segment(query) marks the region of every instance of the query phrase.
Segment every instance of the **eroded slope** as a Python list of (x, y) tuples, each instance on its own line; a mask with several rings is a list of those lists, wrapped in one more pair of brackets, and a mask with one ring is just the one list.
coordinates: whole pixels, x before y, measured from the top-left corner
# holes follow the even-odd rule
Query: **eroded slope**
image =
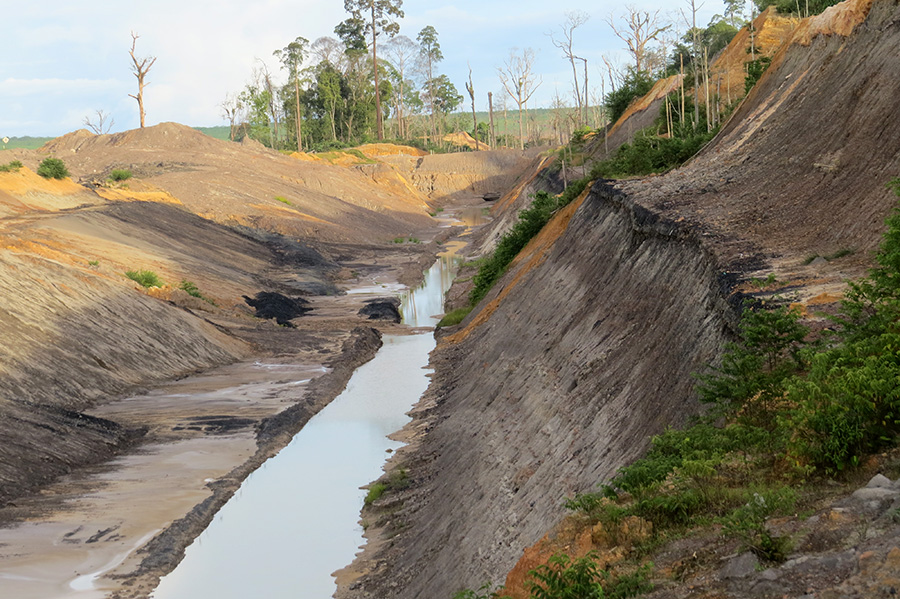
[[(736, 313), (726, 302), (740, 303), (734, 287), (754, 275), (773, 271), (797, 285), (802, 301), (826, 288), (838, 289), (867, 266), (894, 200), (884, 183), (900, 174), (900, 60), (900, 9), (896, 0), (849, 0), (801, 27), (713, 143), (688, 166), (664, 176), (622, 183), (612, 189), (597, 183), (562, 234), (550, 247), (534, 242), (515, 266), (450, 339), (459, 343), (439, 346), (435, 383), (414, 430), (422, 436), (397, 465), (409, 468), (415, 485), (385, 502), (386, 527), (393, 535), (392, 546), (368, 561), (373, 571), (354, 584), (346, 597), (448, 596), (460, 588), (502, 581), (525, 547), (537, 541), (560, 516), (563, 497), (577, 491), (586, 491), (639, 454), (648, 435), (699, 411), (690, 374), (718, 355)], [(804, 258), (848, 248), (853, 255), (805, 267)]]

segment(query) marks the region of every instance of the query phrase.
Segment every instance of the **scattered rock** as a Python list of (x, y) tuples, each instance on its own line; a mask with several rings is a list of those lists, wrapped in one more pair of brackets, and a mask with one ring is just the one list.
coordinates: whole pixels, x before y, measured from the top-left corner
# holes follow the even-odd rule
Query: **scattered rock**
[(856, 490), (843, 504), (853, 509), (857, 514), (861, 514), (869, 517), (879, 517), (896, 499), (900, 498), (900, 492), (891, 488), (873, 487), (867, 487)]
[(889, 479), (885, 476), (881, 474), (877, 474), (867, 483), (866, 488), (881, 488), (894, 489), (894, 483)]
[(383, 320), (397, 323), (401, 322), (402, 317), (399, 311), (400, 300), (396, 298), (377, 298), (372, 300), (368, 300), (363, 308), (359, 310), (358, 314), (372, 320)]
[(731, 580), (748, 578), (754, 574), (759, 563), (758, 559), (753, 553), (746, 552), (735, 557), (730, 560), (721, 571), (720, 576), (723, 580)]
[(275, 319), (278, 325), (294, 327), (290, 320), (313, 310), (308, 307), (309, 302), (301, 298), (291, 298), (276, 292), (258, 292), (255, 298), (243, 296), (246, 303), (255, 309), (257, 317), (268, 319)]

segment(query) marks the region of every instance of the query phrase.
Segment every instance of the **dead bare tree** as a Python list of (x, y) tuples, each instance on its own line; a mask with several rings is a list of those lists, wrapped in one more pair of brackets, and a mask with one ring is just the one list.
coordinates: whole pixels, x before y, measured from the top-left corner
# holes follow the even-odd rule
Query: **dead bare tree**
[(496, 140), (494, 124), (493, 109), (493, 93), (489, 91), (488, 94), (489, 119), (490, 121), (490, 149), (496, 149)]
[(277, 90), (270, 72), (266, 63), (260, 59), (257, 59), (259, 65), (259, 73), (262, 89), (266, 92), (265, 96), (269, 115), (272, 120), (274, 130), (270, 132), (271, 148), (276, 149), (280, 139), (279, 124), (280, 126), (280, 113)]
[(625, 5), (626, 14), (621, 17), (624, 23), (618, 25), (612, 12), (606, 19), (616, 36), (625, 42), (635, 62), (635, 72), (646, 71), (647, 45), (658, 38), (661, 34), (668, 30), (671, 26), (667, 24), (662, 24), (658, 10), (652, 13), (648, 11), (642, 11), (631, 5)]
[(623, 74), (621, 68), (615, 59), (605, 54), (600, 56), (605, 65), (611, 91), (615, 91), (617, 88), (617, 83), (623, 79)]
[(234, 142), (236, 134), (239, 127), (239, 123), (243, 121), (243, 116), (244, 106), (239, 97), (232, 94), (228, 94), (225, 100), (219, 105), (222, 109), (224, 117), (229, 121), (230, 127), (230, 140)]
[(694, 77), (694, 127), (697, 127), (699, 120), (699, 111), (700, 63), (701, 59), (700, 42), (700, 31), (697, 26), (697, 14), (703, 4), (698, 5), (696, 0), (686, 0), (686, 4), (690, 5), (690, 18), (681, 10), (682, 18), (686, 24), (690, 26), (690, 31), (692, 43), (691, 61)]
[(532, 72), (535, 56), (534, 49), (526, 48), (522, 51), (521, 55), (517, 54), (517, 48), (513, 48), (503, 68), (497, 68), (501, 82), (508, 95), (516, 102), (519, 112), (519, 132), (520, 150), (524, 150), (525, 137), (524, 130), (527, 107), (527, 102), (542, 82), (542, 78), (535, 86), (534, 74)]
[(108, 133), (111, 129), (115, 122), (111, 115), (105, 113), (102, 109), (95, 110), (96, 120), (92, 120), (91, 116), (85, 116), (83, 120), (84, 125), (96, 134), (99, 135)]
[[(590, 15), (580, 10), (575, 10), (566, 13), (566, 21), (561, 27), (562, 39), (557, 39), (551, 31), (550, 35), (553, 45), (562, 50), (564, 57), (569, 60), (573, 73), (573, 83), (579, 119), (587, 120), (587, 83), (585, 82), (584, 100), (582, 100), (581, 87), (578, 80), (578, 73), (575, 61), (580, 60), (584, 61), (585, 73), (585, 80), (587, 76), (587, 59), (575, 55), (573, 47), (574, 43), (574, 30), (588, 21)], [(582, 109), (585, 113), (582, 118)]]
[(409, 37), (402, 35), (398, 35), (385, 44), (384, 51), (388, 56), (397, 72), (398, 91), (395, 95), (398, 127), (398, 138), (405, 139), (409, 138), (408, 124), (404, 122), (406, 93), (405, 88), (407, 81), (407, 76), (413, 64), (415, 57), (418, 53), (418, 46)]
[(473, 117), (473, 137), (475, 140), (475, 149), (479, 151), (478, 128), (475, 103), (475, 96), (471, 65), (467, 62), (469, 70), (469, 78), (465, 85), (471, 100), (472, 113)]
[(139, 58), (135, 55), (136, 46), (136, 42), (139, 36), (131, 31), (132, 45), (129, 53), (133, 62), (132, 71), (136, 78), (138, 83), (138, 95), (128, 94), (137, 101), (139, 107), (140, 123), (141, 128), (145, 128), (145, 115), (143, 91), (145, 86), (149, 84), (145, 79), (147, 74), (158, 58), (151, 56)]

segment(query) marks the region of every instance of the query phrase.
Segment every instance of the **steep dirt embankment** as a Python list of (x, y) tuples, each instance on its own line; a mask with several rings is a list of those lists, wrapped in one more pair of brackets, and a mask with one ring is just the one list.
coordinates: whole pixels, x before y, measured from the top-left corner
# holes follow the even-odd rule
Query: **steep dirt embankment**
[(519, 173), (527, 169), (530, 162), (535, 159), (538, 149), (521, 152), (513, 149), (445, 154), (439, 154), (416, 157), (405, 155), (382, 155), (378, 159), (393, 166), (422, 193), (438, 206), (457, 199), (469, 198), (491, 192), (501, 193), (512, 187)]
[(855, 254), (817, 267), (819, 274), (832, 276), (838, 283), (851, 276), (858, 276), (869, 262), (869, 252), (879, 243), (884, 220), (896, 199), (884, 185), (900, 173), (900, 107), (900, 9), (894, 0), (852, 0), (835, 6), (801, 24), (758, 83), (712, 143), (687, 166), (661, 177), (637, 180), (623, 186), (627, 193), (649, 208), (704, 233), (724, 263), (737, 265), (757, 255), (768, 262), (760, 267), (782, 274), (804, 273), (801, 262), (813, 255), (827, 256), (846, 249)]
[(661, 221), (601, 184), (584, 199), (557, 216), (543, 236), (533, 242), (485, 302), (491, 317), (444, 340), (437, 351), (435, 380), (414, 428), (429, 430), (410, 451), (409, 472), (416, 482), (412, 490), (399, 497), (406, 507), (395, 517), (408, 525), (393, 539), (387, 561), (396, 565), (361, 583), (360, 597), (442, 597), (461, 587), (475, 588), (505, 575), (528, 545), (535, 542), (561, 513), (564, 496), (586, 490), (642, 451), (647, 435), (684, 420), (693, 393), (690, 375), (720, 351), (726, 329), (715, 263), (690, 236), (683, 235), (673, 223)]
[[(84, 408), (140, 384), (149, 384), (247, 356), (251, 346), (228, 335), (210, 321), (241, 303), (240, 293), (254, 293), (262, 285), (259, 278), (274, 258), (270, 249), (171, 205), (146, 202), (125, 202), (60, 213), (38, 213), (0, 222), (0, 286), (3, 290), (3, 309), (0, 313), (0, 435), (4, 440), (0, 465), (0, 500), (10, 498), (81, 463), (103, 459), (119, 449), (130, 437), (123, 426), (80, 414)], [(187, 278), (218, 303), (218, 308), (174, 289), (166, 291), (167, 302), (140, 290), (123, 272), (151, 268), (172, 286)]]
[[(900, 60), (900, 4), (895, 0), (850, 0), (803, 24), (716, 140), (688, 166), (668, 174), (619, 184), (614, 190), (598, 183), (571, 219), (557, 241), (536, 240), (458, 331), (438, 346), (434, 384), (413, 429), (421, 436), (398, 462), (409, 469), (414, 484), (385, 505), (386, 511), (404, 506), (388, 518), (387, 528), (398, 532), (389, 548), (370, 561), (373, 572), (354, 584), (349, 597), (438, 597), (503, 579), (525, 547), (537, 541), (561, 515), (564, 495), (588, 490), (639, 454), (650, 435), (698, 410), (691, 375), (719, 354), (736, 312), (725, 303), (734, 284), (771, 270), (795, 285), (804, 301), (828, 284), (841, 290), (847, 277), (862, 273), (883, 230), (883, 221), (896, 201), (884, 184), (900, 174)], [(803, 267), (804, 257), (851, 248), (853, 255)]]

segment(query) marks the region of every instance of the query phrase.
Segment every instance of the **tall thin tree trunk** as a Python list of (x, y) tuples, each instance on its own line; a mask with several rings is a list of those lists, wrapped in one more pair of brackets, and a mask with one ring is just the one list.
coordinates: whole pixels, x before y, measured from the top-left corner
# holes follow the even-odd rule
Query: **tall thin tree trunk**
[(589, 116), (589, 103), (588, 84), (588, 64), (587, 59), (583, 59), (584, 63), (584, 120), (583, 124), (588, 126)]
[(683, 54), (680, 54), (680, 64), (681, 84), (680, 88), (681, 94), (681, 103), (680, 120), (683, 124), (685, 120), (685, 92), (684, 79), (683, 58)]
[(297, 135), (297, 148), (298, 152), (302, 152), (303, 148), (302, 143), (301, 118), (299, 92), (299, 81), (297, 77), (295, 77), (295, 100)]
[(707, 128), (708, 132), (711, 131), (712, 125), (711, 121), (712, 119), (710, 100), (709, 72), (708, 59), (708, 48), (704, 46), (703, 67), (703, 75), (705, 88), (706, 104), (706, 108)]
[(384, 138), (379, 84), (376, 43), (377, 34), (376, 30), (375, 7), (374, 0), (371, 4), (372, 15), (373, 51), (373, 62), (374, 76), (375, 94), (376, 116), (376, 137), (381, 142)]
[(494, 125), (493, 113), (492, 96), (492, 92), (488, 92), (489, 108), (490, 132), (490, 148), (495, 150), (496, 146), (496, 141)]
[(522, 103), (519, 103), (519, 130), (520, 150), (524, 150), (524, 140), (523, 119), (523, 110)]

